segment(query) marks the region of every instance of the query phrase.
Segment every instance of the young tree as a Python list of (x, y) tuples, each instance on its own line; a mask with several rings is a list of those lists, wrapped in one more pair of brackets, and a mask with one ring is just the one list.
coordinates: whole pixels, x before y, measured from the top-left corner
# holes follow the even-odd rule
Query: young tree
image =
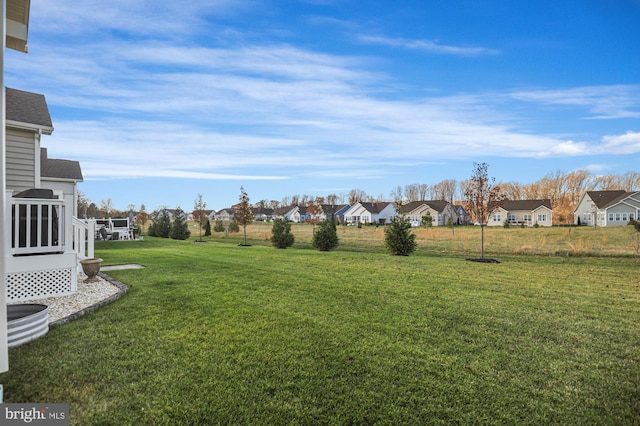
[(307, 205), (306, 210), (310, 217), (307, 221), (312, 224), (313, 228), (313, 233), (315, 233), (315, 225), (319, 222), (323, 212), (321, 201), (318, 196), (315, 201), (309, 201)]
[(204, 202), (202, 198), (202, 194), (198, 194), (198, 195), (194, 202), (194, 209), (193, 213), (194, 219), (198, 224), (199, 232), (199, 239), (196, 241), (202, 241), (202, 230), (204, 221), (207, 217), (205, 211), (206, 206), (206, 202)]
[(213, 228), (214, 232), (224, 232), (225, 229), (224, 226), (223, 222), (220, 220), (216, 220), (216, 221)]
[(185, 240), (189, 238), (190, 234), (187, 221), (185, 220), (185, 216), (183, 210), (178, 206), (175, 211), (174, 219), (172, 225), (171, 224), (170, 237), (173, 239), (181, 240)]
[(471, 214), (475, 221), (480, 223), (481, 231), (481, 259), (484, 259), (484, 228), (492, 211), (499, 207), (504, 199), (499, 186), (495, 185), (495, 178), (488, 178), (488, 163), (474, 163), (474, 169), (465, 191), (465, 196), (466, 200), (465, 204), (467, 211)]
[(385, 229), (385, 245), (390, 252), (394, 255), (408, 256), (414, 252), (417, 247), (416, 238), (415, 234), (412, 233), (410, 220), (403, 216), (396, 216), (391, 220), (391, 224)]
[(242, 245), (247, 245), (247, 241), (246, 230), (247, 225), (253, 222), (254, 218), (254, 211), (251, 206), (249, 202), (250, 200), (247, 193), (241, 185), (240, 192), (239, 203), (234, 206), (234, 220), (238, 225), (242, 225), (243, 229), (244, 237), (244, 242)]
[(433, 218), (430, 212), (428, 210), (424, 216), (422, 216), (422, 223), (425, 228), (429, 228), (433, 226)]
[(338, 239), (336, 227), (335, 222), (333, 218), (329, 220), (324, 220), (319, 223), (318, 228), (314, 234), (312, 240), (312, 245), (316, 248), (321, 251), (330, 251), (338, 246)]
[(211, 227), (209, 219), (207, 217), (205, 224), (205, 231), (204, 236), (211, 236)]
[(280, 249), (285, 249), (293, 245), (295, 238), (291, 231), (291, 224), (287, 219), (277, 218), (274, 222), (272, 228), (272, 234), (271, 241), (273, 246)]

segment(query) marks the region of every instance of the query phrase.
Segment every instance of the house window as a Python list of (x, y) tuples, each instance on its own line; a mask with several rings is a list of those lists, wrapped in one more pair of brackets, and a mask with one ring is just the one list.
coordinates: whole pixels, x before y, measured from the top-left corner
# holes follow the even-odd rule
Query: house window
[(609, 213), (608, 215), (608, 219), (609, 221), (613, 221), (614, 219), (614, 215), (613, 213)]
[(634, 213), (629, 213), (629, 219), (632, 220), (634, 219)]
[(616, 221), (620, 221), (621, 219), (621, 214), (618, 212), (619, 213), (615, 213), (615, 219)]
[(626, 222), (627, 220), (628, 222), (628, 214), (627, 212), (623, 212), (622, 215), (622, 220)]
[(516, 215), (514, 214), (508, 214), (508, 221), (511, 223), (515, 223), (516, 221)]
[(524, 214), (523, 217), (524, 222), (527, 223), (531, 223), (532, 219), (532, 215), (530, 214)]
[(493, 217), (493, 221), (496, 222), (501, 222), (501, 215), (499, 214), (494, 214)]
[(539, 214), (537, 217), (537, 221), (540, 222), (546, 222), (547, 220), (547, 215), (545, 214)]

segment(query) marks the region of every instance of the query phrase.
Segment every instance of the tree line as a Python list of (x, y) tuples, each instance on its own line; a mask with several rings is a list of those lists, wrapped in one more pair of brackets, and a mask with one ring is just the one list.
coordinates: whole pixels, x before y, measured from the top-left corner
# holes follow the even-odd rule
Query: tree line
[[(640, 172), (632, 171), (617, 175), (596, 175), (584, 170), (568, 172), (559, 170), (549, 173), (537, 181), (527, 184), (516, 182), (497, 182), (496, 186), (505, 198), (511, 200), (550, 199), (554, 214), (554, 223), (572, 223), (574, 210), (583, 195), (588, 191), (623, 190), (631, 192), (640, 191)], [(286, 196), (280, 201), (271, 201), (261, 200), (258, 204), (264, 207), (273, 208), (289, 205), (330, 204), (347, 204), (352, 205), (358, 202), (406, 202), (430, 200), (443, 200), (458, 204), (463, 204), (473, 179), (459, 180), (447, 179), (434, 184), (418, 183), (395, 187), (387, 197), (381, 195), (373, 196), (360, 189), (353, 189), (345, 194), (331, 194), (325, 197), (314, 197), (306, 194)]]

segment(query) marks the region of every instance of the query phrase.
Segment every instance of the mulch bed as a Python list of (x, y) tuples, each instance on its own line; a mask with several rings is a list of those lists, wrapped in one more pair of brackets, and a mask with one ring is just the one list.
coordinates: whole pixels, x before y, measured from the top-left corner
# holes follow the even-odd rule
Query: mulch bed
[(468, 258), (465, 260), (469, 261), (481, 263), (501, 263), (498, 260), (490, 258)]

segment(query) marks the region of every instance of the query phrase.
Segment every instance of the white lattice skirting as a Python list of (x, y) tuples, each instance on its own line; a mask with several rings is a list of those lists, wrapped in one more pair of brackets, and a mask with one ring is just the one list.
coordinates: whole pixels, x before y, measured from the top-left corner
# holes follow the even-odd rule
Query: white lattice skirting
[(56, 269), (40, 271), (32, 271), (7, 274), (7, 300), (14, 301), (19, 301), (35, 299), (46, 297), (69, 295), (73, 292), (71, 276), (72, 272), (72, 268), (65, 268), (61, 269)]

